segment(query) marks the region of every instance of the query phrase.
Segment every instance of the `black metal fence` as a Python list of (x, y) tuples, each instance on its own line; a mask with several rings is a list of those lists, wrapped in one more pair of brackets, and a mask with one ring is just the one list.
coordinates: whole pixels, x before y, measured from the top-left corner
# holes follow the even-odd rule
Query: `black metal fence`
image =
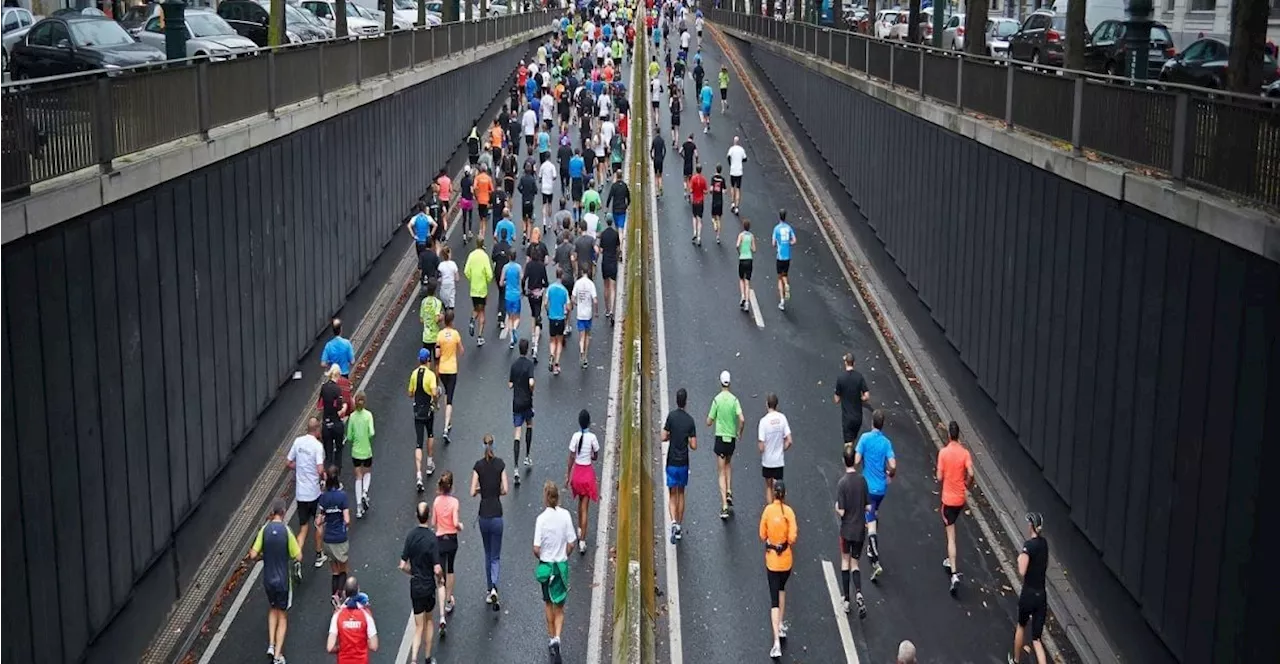
[(1280, 113), (1274, 100), (1149, 81), (1138, 81), (1056, 68), (1036, 66), (939, 49), (808, 24), (781, 21), (769, 17), (711, 9), (707, 16), (717, 23), (789, 46), (938, 102), (991, 117), (1002, 122), (1070, 145), (1074, 151), (1087, 150), (1163, 173), (1177, 181), (1184, 181), (1274, 208), (1280, 208)]
[(0, 172), (6, 201), (26, 194), (32, 184), (96, 165), (108, 172), (117, 158), (188, 136), (207, 137), (211, 129), (261, 114), (273, 114), (281, 107), (326, 95), (369, 79), (383, 77), (548, 25), (547, 13), (531, 12), (387, 33), (376, 37), (340, 39), (254, 51), (220, 63), (194, 59), (121, 71), (89, 73), (4, 84), (0, 122), (3, 162)]

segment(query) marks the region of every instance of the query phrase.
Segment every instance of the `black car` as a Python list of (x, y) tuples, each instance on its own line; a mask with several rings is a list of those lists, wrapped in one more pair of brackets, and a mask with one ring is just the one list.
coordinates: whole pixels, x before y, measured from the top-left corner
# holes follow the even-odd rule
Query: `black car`
[[(1085, 70), (1119, 76), (1128, 76), (1127, 61), (1126, 22), (1119, 20), (1107, 20), (1099, 24), (1093, 32), (1085, 50)], [(1167, 60), (1175, 55), (1176, 51), (1172, 37), (1165, 25), (1158, 22), (1153, 22), (1148, 46), (1148, 64), (1146, 78), (1153, 79), (1157, 78)]]
[[(1226, 86), (1229, 55), (1229, 47), (1225, 42), (1212, 38), (1205, 38), (1192, 43), (1181, 52), (1168, 60), (1158, 76), (1161, 81), (1191, 85), (1215, 89), (1222, 89)], [(1262, 78), (1262, 84), (1264, 88), (1277, 80), (1277, 60), (1269, 55), (1264, 55)]]
[(99, 69), (115, 69), (165, 60), (165, 54), (153, 47), (138, 43), (119, 24), (105, 17), (68, 14), (47, 18), (35, 24), (23, 40), (13, 46), (10, 58), (10, 67), (13, 77), (18, 79), (35, 78)]
[[(1009, 37), (1009, 54), (1011, 59), (1060, 67), (1064, 65), (1067, 28), (1067, 20), (1065, 14), (1046, 9), (1036, 11), (1029, 15), (1017, 32)], [(1090, 37), (1086, 34), (1086, 44)]]
[[(259, 47), (268, 46), (268, 28), (270, 17), (270, 0), (226, 0), (218, 5), (217, 14), (225, 20), (241, 35), (251, 40)], [(286, 41), (293, 43), (321, 40), (328, 36), (323, 29), (306, 18), (300, 10), (286, 3), (284, 7), (286, 19)]]

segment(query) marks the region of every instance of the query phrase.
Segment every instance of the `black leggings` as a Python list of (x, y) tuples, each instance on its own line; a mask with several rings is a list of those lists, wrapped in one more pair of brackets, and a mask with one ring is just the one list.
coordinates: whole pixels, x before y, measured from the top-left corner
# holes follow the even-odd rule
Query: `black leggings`
[(791, 573), (791, 570), (781, 571), (768, 570), (767, 573), (771, 604), (771, 608), (778, 608), (780, 603), (780, 597), (781, 593), (785, 592), (785, 587)]
[(445, 535), (437, 537), (437, 545), (440, 564), (444, 574), (454, 574), (456, 554), (458, 549), (458, 541), (456, 535)]

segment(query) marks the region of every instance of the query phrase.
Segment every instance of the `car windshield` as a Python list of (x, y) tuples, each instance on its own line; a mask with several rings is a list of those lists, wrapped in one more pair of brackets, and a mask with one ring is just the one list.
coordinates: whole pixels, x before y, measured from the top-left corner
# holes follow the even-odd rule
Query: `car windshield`
[(995, 31), (995, 35), (1001, 37), (1008, 37), (1018, 31), (1020, 25), (1015, 21), (999, 21), (996, 26)]
[(113, 21), (107, 20), (90, 20), (88, 21), (70, 21), (71, 34), (76, 45), (83, 47), (112, 46), (131, 44), (135, 40), (120, 25)]
[(209, 37), (236, 34), (234, 29), (218, 15), (209, 13), (186, 14), (185, 19), (191, 34), (195, 37)]
[(1153, 26), (1151, 30), (1151, 41), (1172, 44), (1173, 40), (1170, 34), (1166, 28), (1161, 26)]
[(314, 15), (309, 12), (305, 12), (298, 9), (289, 4), (285, 4), (286, 23), (305, 23), (309, 24), (313, 23)]
[(396, 9), (407, 10), (416, 10), (416, 4), (411, 0), (394, 0), (394, 6)]
[(1065, 33), (1067, 29), (1067, 21), (1065, 15), (1055, 15), (1052, 19), (1052, 28), (1057, 31)]

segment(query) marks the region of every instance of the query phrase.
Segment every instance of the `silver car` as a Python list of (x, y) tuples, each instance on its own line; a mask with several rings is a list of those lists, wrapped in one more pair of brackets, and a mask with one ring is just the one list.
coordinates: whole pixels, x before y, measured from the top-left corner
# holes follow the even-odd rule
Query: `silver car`
[(965, 43), (965, 33), (966, 29), (965, 25), (966, 15), (962, 13), (951, 15), (944, 24), (943, 37), (941, 44), (943, 48), (949, 48), (953, 50), (963, 50)]
[[(207, 57), (211, 60), (223, 60), (245, 51), (251, 51), (256, 48), (255, 42), (238, 34), (232, 26), (211, 10), (188, 10), (185, 14), (185, 22), (188, 34), (186, 45), (186, 57)], [(153, 46), (163, 51), (165, 50), (165, 35), (162, 16), (155, 16), (148, 20), (136, 37), (139, 42)]]
[(20, 7), (3, 7), (3, 33), (2, 42), (3, 46), (2, 55), (3, 60), (0, 64), (0, 68), (7, 70), (9, 53), (12, 46), (24, 37), (32, 26), (41, 17), (36, 17), (27, 9)]
[(986, 51), (988, 56), (998, 58), (1009, 58), (1009, 38), (1020, 29), (1020, 25), (1016, 19), (1002, 17), (988, 20), (985, 36), (987, 46)]

